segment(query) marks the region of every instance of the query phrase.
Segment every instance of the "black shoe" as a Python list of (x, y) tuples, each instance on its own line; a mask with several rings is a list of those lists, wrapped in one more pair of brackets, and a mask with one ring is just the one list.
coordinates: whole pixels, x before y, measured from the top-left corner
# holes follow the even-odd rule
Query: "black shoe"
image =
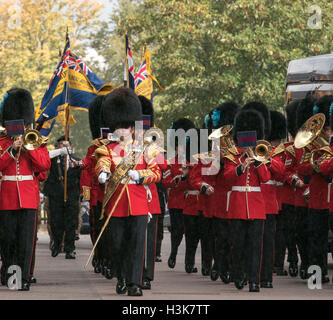
[(212, 269), (210, 273), (210, 277), (212, 281), (216, 281), (218, 279), (219, 275), (218, 271), (216, 269)]
[(22, 283), (22, 287), (19, 289), (17, 290), (20, 291), (28, 291), (30, 290), (30, 286), (28, 282), (27, 281), (23, 281)]
[(111, 279), (113, 278), (113, 274), (111, 268), (107, 268), (105, 275), (105, 278), (110, 280)]
[(300, 273), (299, 271), (300, 277), (302, 280), (305, 280), (309, 278), (309, 276), (307, 272), (307, 268), (305, 268), (301, 266), (300, 269)]
[(127, 286), (126, 281), (125, 279), (118, 279), (117, 285), (116, 286), (116, 290), (117, 294), (126, 294), (127, 290), (128, 290)]
[(96, 260), (98, 259), (94, 256), (92, 260), (92, 266), (95, 268), (96, 265), (98, 260)]
[(287, 276), (288, 274), (288, 272), (282, 268), (276, 268), (276, 275), (279, 276)]
[(60, 252), (61, 251), (60, 248), (57, 247), (53, 247), (51, 252), (51, 256), (54, 257), (56, 257)]
[(260, 290), (259, 284), (250, 282), (249, 285), (249, 292), (259, 292)]
[(298, 268), (297, 263), (293, 262), (289, 264), (289, 270), (288, 268), (289, 274), (292, 277), (297, 277), (298, 273)]
[(235, 280), (234, 283), (235, 286), (238, 290), (242, 290), (243, 289), (245, 284), (244, 280)]
[(202, 268), (201, 271), (202, 275), (205, 276), (209, 276), (210, 274), (210, 268)]
[(73, 251), (69, 251), (71, 252), (67, 252), (65, 258), (66, 259), (76, 259), (75, 252)]
[(135, 285), (131, 285), (130, 287), (129, 285), (128, 292), (128, 296), (141, 296), (143, 295), (142, 290), (139, 286)]
[(161, 256), (156, 256), (155, 261), (156, 262), (162, 262)]
[(268, 281), (262, 281), (260, 286), (262, 287), (260, 288), (273, 288), (272, 282)]
[(196, 273), (198, 272), (197, 268), (190, 265), (185, 265), (185, 271), (188, 273)]
[(94, 273), (101, 273), (101, 267), (99, 263), (97, 262), (95, 266), (94, 267)]
[(175, 267), (176, 263), (176, 257), (174, 257), (170, 255), (169, 259), (168, 260), (168, 264), (169, 268), (173, 268), (172, 269)]
[(37, 283), (37, 279), (33, 276), (30, 277), (28, 282), (31, 284), (33, 283), (33, 284)]
[(144, 279), (142, 283), (142, 289), (145, 290), (150, 290), (151, 288), (151, 284), (149, 279)]
[(222, 282), (226, 284), (230, 283), (231, 281), (231, 274), (228, 270), (227, 272), (222, 273), (221, 278)]

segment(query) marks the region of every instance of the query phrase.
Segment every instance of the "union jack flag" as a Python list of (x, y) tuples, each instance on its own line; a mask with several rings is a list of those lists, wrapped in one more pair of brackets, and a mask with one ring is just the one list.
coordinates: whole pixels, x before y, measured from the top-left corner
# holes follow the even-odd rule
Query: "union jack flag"
[(134, 79), (135, 88), (143, 81), (146, 79), (147, 79), (148, 75), (146, 63), (146, 61), (144, 60), (139, 68), (137, 73), (135, 75), (135, 81)]

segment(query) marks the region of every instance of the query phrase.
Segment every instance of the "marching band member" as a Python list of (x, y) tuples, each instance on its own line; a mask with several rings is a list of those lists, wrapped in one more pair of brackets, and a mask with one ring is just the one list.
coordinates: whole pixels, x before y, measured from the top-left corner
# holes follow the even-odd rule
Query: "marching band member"
[[(245, 284), (246, 273), (249, 280), (249, 292), (259, 292), (260, 270), (263, 232), (265, 216), (265, 203), (261, 191), (260, 184), (269, 181), (271, 176), (269, 171), (264, 163), (253, 158), (246, 147), (244, 150), (238, 148), (240, 155), (235, 155), (232, 160), (224, 157), (224, 178), (232, 185), (229, 201), (228, 216), (231, 221), (232, 265), (233, 264), (232, 272), (234, 283), (237, 289), (242, 289)], [(264, 120), (258, 111), (251, 110), (243, 110), (237, 114), (235, 121), (234, 134), (237, 138), (237, 134), (242, 131), (256, 131), (257, 139), (262, 139), (264, 135)]]
[[(24, 150), (22, 136), (18, 136), (11, 138), (8, 135), (1, 140), (0, 169), (2, 176), (0, 195), (0, 220), (2, 244), (2, 250), (5, 257), (6, 269), (13, 265), (19, 265), (22, 273), (22, 286), (20, 290), (26, 291), (30, 289), (29, 280), (31, 272), (37, 224), (37, 211), (39, 200), (39, 191), (34, 176), (34, 172), (40, 172), (47, 171), (50, 167), (50, 159), (45, 143), (44, 143), (32, 150)], [(23, 89), (15, 88), (8, 91), (2, 104), (1, 117), (4, 122), (14, 120), (23, 119), (25, 128), (30, 128), (34, 121), (34, 104), (30, 93)]]
[[(323, 172), (317, 167), (321, 161), (322, 156), (321, 152), (317, 152), (320, 147), (313, 142), (311, 153), (305, 149), (304, 155), (298, 165), (298, 170), (301, 175), (311, 175), (311, 178), (309, 186), (309, 221), (308, 225), (309, 229), (309, 265), (316, 265), (320, 266), (322, 273), (322, 283), (330, 282), (327, 273), (327, 255), (328, 233), (329, 200), (328, 197), (329, 191), (328, 186), (331, 181), (331, 177)], [(313, 108), (313, 114), (323, 113), (325, 116), (325, 122), (321, 133), (328, 144), (330, 131), (329, 122), (329, 110), (332, 102), (330, 97), (325, 96), (317, 100)], [(314, 167), (310, 161), (311, 154), (315, 149), (314, 162)]]
[(170, 215), (171, 231), (171, 252), (168, 261), (169, 268), (174, 268), (176, 264), (176, 260), (178, 249), (184, 234), (184, 230), (183, 211), (185, 202), (184, 199), (184, 193), (186, 186), (183, 182), (185, 179), (183, 168), (184, 152), (185, 152), (183, 143), (178, 143), (178, 137), (174, 135), (178, 129), (182, 129), (186, 132), (195, 127), (191, 120), (185, 118), (181, 118), (173, 122), (170, 129), (175, 131), (171, 131), (170, 140), (170, 147), (174, 148), (175, 154), (174, 158), (168, 160), (168, 169), (163, 174), (162, 184), (164, 188), (168, 190), (168, 207)]
[(132, 89), (122, 88), (117, 88), (106, 97), (102, 110), (102, 117), (107, 125), (119, 138), (119, 142), (112, 142), (95, 150), (95, 154), (97, 158), (96, 173), (101, 184), (106, 183), (123, 159), (133, 165), (133, 156), (138, 157), (134, 168), (128, 171), (128, 178), (124, 177), (111, 195), (105, 206), (105, 215), (109, 216), (113, 212), (109, 222), (111, 249), (112, 249), (113, 267), (117, 275), (118, 280), (116, 290), (119, 295), (128, 292), (128, 296), (142, 296), (141, 286), (144, 254), (145, 238), (149, 210), (148, 206), (146, 185), (157, 182), (161, 179), (161, 170), (155, 162), (147, 164), (142, 154), (143, 146), (133, 141), (135, 121), (142, 121), (142, 111), (140, 101)]
[(265, 201), (266, 215), (266, 219), (264, 225), (263, 244), (262, 265), (260, 279), (260, 284), (262, 288), (273, 288), (273, 274), (274, 252), (275, 233), (276, 225), (276, 215), (278, 214), (279, 208), (276, 190), (276, 181), (283, 181), (284, 171), (285, 168), (279, 157), (278, 152), (275, 153), (276, 148), (280, 144), (281, 140), (286, 138), (286, 119), (282, 113), (275, 111), (270, 111), (271, 125), (272, 123), (270, 136), (267, 139), (270, 143), (272, 147), (272, 151), (270, 156), (267, 160), (267, 166), (271, 174), (271, 180), (261, 184), (262, 193)]

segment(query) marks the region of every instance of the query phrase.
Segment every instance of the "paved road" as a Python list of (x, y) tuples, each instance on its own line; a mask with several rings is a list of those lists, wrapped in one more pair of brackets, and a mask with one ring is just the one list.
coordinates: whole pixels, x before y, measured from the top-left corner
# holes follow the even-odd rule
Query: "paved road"
[[(292, 300), (307, 299), (333, 299), (333, 283), (325, 284), (321, 290), (311, 290), (307, 288), (307, 282), (299, 278), (279, 277), (274, 278), (274, 289), (261, 289), (260, 293), (249, 293), (247, 287), (240, 291), (235, 288), (233, 284), (224, 284), (220, 281), (212, 282), (209, 277), (202, 276), (200, 272), (200, 248), (197, 254), (197, 266), (200, 273), (194, 274), (186, 274), (184, 270), (184, 239), (180, 248), (175, 269), (168, 269), (167, 262), (170, 246), (169, 232), (165, 231), (162, 249), (162, 256), (163, 262), (156, 264), (155, 280), (152, 284), (152, 290), (144, 291), (144, 296), (136, 298), (125, 296), (120, 296), (115, 293), (116, 279), (108, 280), (98, 274), (94, 273), (90, 265), (85, 271), (84, 266), (90, 252), (91, 246), (89, 237), (83, 234), (77, 243), (77, 260), (66, 260), (63, 253), (55, 258), (51, 257), (49, 249), (49, 238), (46, 232), (39, 232), (38, 238), (36, 268), (35, 275), (38, 282), (32, 286), (29, 292), (20, 292), (10, 290), (4, 286), (0, 286), (0, 300), (13, 300), (28, 299), (46, 300), (66, 299), (75, 300), (79, 299), (92, 300), (132, 300), (136, 299), (155, 300), (215, 300), (274, 299)], [(333, 272), (333, 263), (330, 255), (329, 260), (329, 274), (331, 279)]]

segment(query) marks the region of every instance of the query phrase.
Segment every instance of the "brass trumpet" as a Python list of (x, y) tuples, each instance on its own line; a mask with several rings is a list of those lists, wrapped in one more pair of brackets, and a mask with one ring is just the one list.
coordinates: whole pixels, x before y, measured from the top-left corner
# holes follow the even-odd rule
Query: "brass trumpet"
[(44, 143), (44, 138), (40, 133), (40, 132), (34, 129), (31, 129), (27, 130), (23, 137), (23, 147), (27, 150), (33, 150), (39, 147), (40, 147), (40, 145)]
[(258, 140), (254, 152), (253, 151), (251, 147), (246, 148), (246, 152), (248, 156), (253, 158), (258, 161), (262, 162), (266, 162), (270, 157), (272, 153), (272, 147), (270, 143), (268, 141), (264, 140)]

